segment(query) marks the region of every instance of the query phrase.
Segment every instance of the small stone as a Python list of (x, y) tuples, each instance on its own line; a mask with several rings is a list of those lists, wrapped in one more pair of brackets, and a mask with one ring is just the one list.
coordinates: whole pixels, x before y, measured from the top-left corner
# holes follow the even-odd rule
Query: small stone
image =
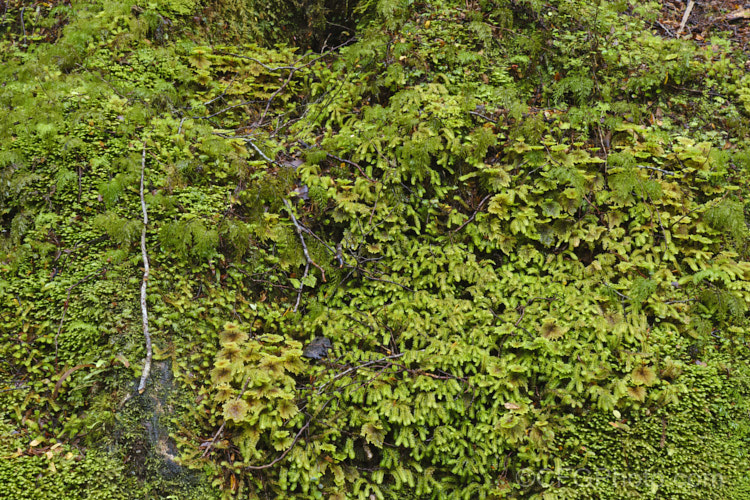
[(332, 348), (332, 344), (329, 338), (323, 337), (317, 337), (304, 347), (302, 356), (311, 359), (319, 360), (328, 356), (328, 350)]

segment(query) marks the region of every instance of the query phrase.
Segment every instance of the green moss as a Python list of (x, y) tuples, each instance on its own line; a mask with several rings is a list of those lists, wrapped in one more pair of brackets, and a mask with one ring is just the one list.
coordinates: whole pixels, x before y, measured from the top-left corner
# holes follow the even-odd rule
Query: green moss
[[(0, 25), (0, 345), (0, 483), (7, 483), (11, 498), (421, 497), (593, 498), (745, 498), (748, 443), (747, 320), (750, 284), (744, 199), (749, 185), (744, 57), (734, 40), (714, 36), (706, 45), (653, 32), (656, 2), (407, 2), (386, 0), (377, 2), (160, 2), (146, 7), (129, 2), (42, 6), (21, 25), (21, 4), (11, 3)], [(155, 356), (146, 392), (133, 393), (145, 359), (140, 292), (143, 283), (141, 167), (150, 271), (146, 301)], [(304, 346), (317, 337), (331, 341), (327, 359), (306, 359)], [(326, 51), (356, 31), (357, 37), (339, 49)]]

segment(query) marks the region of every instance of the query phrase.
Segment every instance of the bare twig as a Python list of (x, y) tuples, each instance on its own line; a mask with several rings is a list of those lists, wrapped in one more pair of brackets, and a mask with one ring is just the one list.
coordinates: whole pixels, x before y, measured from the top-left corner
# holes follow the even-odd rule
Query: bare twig
[[(287, 454), (292, 450), (299, 440), (304, 432), (309, 428), (316, 416), (324, 410), (337, 396), (334, 396), (329, 399), (317, 410), (316, 415), (311, 415), (301, 429), (296, 434), (291, 445), (278, 457), (272, 461), (266, 464), (258, 466), (246, 466), (245, 469), (250, 470), (260, 470), (269, 468), (284, 459)], [(367, 366), (398, 358), (406, 353), (399, 353), (362, 364), (348, 369), (338, 374), (330, 381), (321, 387), (318, 392), (332, 381), (342, 377), (347, 374)], [(381, 370), (381, 372), (389, 366), (395, 366), (389, 363)], [(368, 384), (367, 380), (364, 384)], [(424, 349), (419, 350), (424, 352)]]
[[(250, 470), (260, 470), (269, 468), (284, 459), (286, 455), (290, 452), (299, 440), (302, 435), (310, 426), (314, 418), (312, 415), (295, 436), (292, 443), (279, 457), (268, 463), (260, 466), (246, 466), (245, 469)], [(326, 401), (318, 411), (320, 413), (331, 402), (336, 398), (334, 397)]]
[(27, 34), (25, 29), (24, 12), (26, 8), (27, 7), (22, 7), (20, 12), (21, 24), (23, 31), (23, 43), (25, 46), (28, 42), (27, 41)]
[(490, 193), (483, 198), (478, 205), (476, 209), (468, 219), (460, 226), (451, 233), (455, 234), (461, 230), (467, 225), (473, 221), (478, 213), (482, 208), (487, 201), (494, 195), (494, 193)]
[(695, 0), (689, 0), (687, 7), (683, 15), (679, 29), (677, 31), (677, 35), (680, 35), (683, 30), (684, 29), (693, 8), (695, 4)]
[[(54, 265), (52, 275), (50, 279), (54, 279), (62, 273), (71, 254), (73, 254), (80, 246), (99, 242), (108, 239), (108, 235), (104, 235), (85, 241), (76, 243), (76, 245), (71, 248), (67, 248), (62, 250), (58, 250), (52, 265)], [(65, 257), (59, 267), (57, 264), (58, 260), (63, 256), (64, 253)]]
[(232, 105), (230, 105), (220, 110), (208, 115), (202, 116), (196, 116), (190, 117), (193, 119), (201, 119), (206, 120), (217, 116), (233, 109), (251, 104), (255, 104), (264, 101), (252, 100), (248, 100)]
[(365, 269), (361, 267), (357, 266), (345, 266), (361, 273), (364, 277), (373, 281), (377, 281), (392, 284), (400, 287), (405, 290), (410, 292), (414, 292), (414, 290), (400, 283), (390, 280), (375, 277)]
[(317, 264), (310, 256), (308, 250), (303, 234), (303, 231), (294, 214), (288, 201), (285, 198), (283, 201), (297, 232), (302, 245), (304, 255), (306, 259), (306, 263), (304, 272), (300, 285), (295, 305), (293, 311), (296, 312), (298, 308), (304, 286), (303, 280), (308, 276), (309, 268), (311, 264), (318, 268), (321, 271), (323, 283), (326, 281), (325, 272), (322, 267)]
[[(337, 374), (327, 382), (319, 387), (317, 390), (318, 395), (322, 393), (323, 389), (336, 380), (345, 376), (350, 373), (369, 366), (391, 360), (399, 358), (405, 355), (407, 353), (400, 353), (373, 360), (351, 367)], [(415, 352), (423, 351), (426, 349), (421, 349)]]
[(144, 270), (141, 288), (141, 294), (140, 298), (142, 313), (142, 319), (144, 336), (146, 341), (146, 358), (139, 385), (138, 392), (141, 394), (145, 391), (146, 383), (150, 373), (152, 358), (152, 344), (148, 326), (148, 314), (146, 300), (146, 290), (150, 272), (148, 257), (146, 247), (146, 231), (148, 223), (148, 218), (144, 195), (144, 182), (146, 159), (146, 146), (144, 140), (142, 152), (142, 164), (140, 186), (140, 197), (143, 216), (143, 224), (141, 238), (141, 247)]
[(626, 301), (631, 301), (630, 297), (620, 292), (612, 285), (605, 281), (602, 282), (602, 283), (620, 297), (620, 302), (623, 309), (623, 313), (626, 319), (628, 316), (628, 312), (626, 306)]
[[(253, 149), (264, 159), (268, 162), (272, 164), (277, 164), (279, 163), (274, 160), (270, 158), (264, 153), (260, 149), (253, 141), (251, 138), (248, 137), (244, 139), (246, 143), (250, 144)], [(229, 137), (222, 134), (218, 134), (224, 137)]]
[(651, 170), (659, 172), (669, 176), (673, 176), (678, 174), (677, 173), (661, 169), (656, 167), (645, 165), (636, 165), (638, 168)]
[(495, 120), (483, 114), (476, 111), (469, 111), (469, 114), (479, 117), (485, 120), (494, 124), (496, 124), (498, 120)]
[[(202, 456), (204, 458), (207, 456), (214, 445), (216, 441), (223, 431), (226, 425), (226, 420), (224, 420), (219, 428), (206, 448)], [(246, 378), (242, 388), (235, 401), (239, 401), (239, 400), (243, 395), (245, 391), (250, 380), (250, 376), (246, 377)]]
[(336, 50), (354, 41), (354, 37), (350, 39), (326, 52), (297, 67), (296, 64), (304, 59), (307, 55), (303, 56), (295, 62), (295, 65), (282, 67), (272, 68), (249, 56), (242, 56), (235, 54), (231, 54), (231, 55), (251, 60), (262, 66), (269, 71), (288, 70), (289, 74), (284, 82), (269, 98), (263, 111), (258, 121), (259, 124), (262, 124), (274, 100), (289, 84), (296, 73), (301, 70), (312, 65), (319, 60), (324, 58)]
[(676, 35), (671, 29), (660, 22), (661, 21), (656, 20), (655, 22), (670, 36), (672, 37), (676, 37)]
[(608, 288), (609, 288), (616, 294), (623, 299), (630, 301), (630, 297), (620, 292), (616, 289), (615, 290), (614, 286), (606, 282), (602, 283)]
[(297, 222), (302, 230), (314, 238), (318, 241), (324, 246), (338, 259), (340, 263), (340, 267), (343, 267), (343, 261), (339, 252), (338, 252), (325, 242), (323, 239), (318, 236), (311, 230), (298, 221)]
[(350, 165), (356, 167), (359, 171), (365, 178), (371, 182), (375, 182), (375, 180), (368, 176), (364, 171), (360, 165), (356, 163), (337, 156), (327, 152), (327, 156), (334, 159), (339, 161)]
[[(694, 212), (698, 211), (698, 210), (703, 207), (699, 206), (689, 211), (684, 214), (678, 219), (670, 224), (670, 229), (680, 222), (689, 215)], [(712, 200), (713, 205), (705, 210), (707, 210), (711, 208), (715, 208), (720, 202), (724, 200), (729, 193), (729, 190), (719, 198)]]
[(124, 94), (114, 86), (115, 85), (102, 76), (97, 72), (90, 69), (79, 63), (75, 65), (80, 69), (86, 72), (91, 74), (95, 77), (100, 80), (108, 86), (109, 86), (112, 91), (120, 97), (129, 101), (131, 100), (129, 96)]
[(29, 388), (29, 386), (19, 386), (17, 387), (5, 389), (0, 390), (0, 393), (8, 392), (17, 390), (21, 390)]
[(230, 263), (229, 266), (235, 269), (242, 274), (248, 277), (252, 281), (256, 283), (262, 283), (270, 285), (277, 288), (286, 289), (294, 289), (291, 287), (271, 282), (271, 281), (259, 279), (256, 279), (255, 276), (265, 274), (263, 273), (258, 273), (252, 274), (242, 269), (236, 265)]

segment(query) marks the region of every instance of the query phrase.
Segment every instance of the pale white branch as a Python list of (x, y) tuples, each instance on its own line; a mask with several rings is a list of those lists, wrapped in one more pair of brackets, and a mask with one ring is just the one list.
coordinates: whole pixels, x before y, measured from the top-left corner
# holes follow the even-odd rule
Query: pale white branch
[(141, 236), (141, 247), (144, 270), (140, 298), (142, 313), (142, 319), (144, 336), (146, 341), (146, 358), (138, 389), (138, 393), (144, 393), (150, 372), (152, 359), (152, 344), (148, 326), (148, 313), (146, 299), (146, 292), (150, 269), (146, 247), (146, 231), (148, 223), (148, 218), (146, 205), (144, 195), (144, 185), (146, 154), (146, 147), (144, 141), (142, 153), (142, 164), (140, 186), (140, 197), (143, 216), (143, 224)]

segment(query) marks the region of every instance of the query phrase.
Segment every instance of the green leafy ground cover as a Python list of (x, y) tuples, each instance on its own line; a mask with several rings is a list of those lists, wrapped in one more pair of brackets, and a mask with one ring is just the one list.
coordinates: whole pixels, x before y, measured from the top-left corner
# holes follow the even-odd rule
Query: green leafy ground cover
[[(322, 2), (237, 3), (177, 0), (143, 4), (124, 2), (9, 4), (0, 24), (0, 216), (2, 220), (0, 302), (0, 474), (9, 498), (750, 498), (747, 307), (750, 296), (746, 211), (750, 82), (744, 71), (748, 58), (726, 32), (701, 42), (664, 37), (653, 29), (658, 3), (617, 1), (364, 1), (341, 8)], [(143, 166), (150, 273), (147, 298), (156, 363), (145, 394), (135, 392), (146, 354), (141, 321), (141, 170)], [(328, 359), (303, 358), (303, 346), (318, 335), (333, 341)]]

